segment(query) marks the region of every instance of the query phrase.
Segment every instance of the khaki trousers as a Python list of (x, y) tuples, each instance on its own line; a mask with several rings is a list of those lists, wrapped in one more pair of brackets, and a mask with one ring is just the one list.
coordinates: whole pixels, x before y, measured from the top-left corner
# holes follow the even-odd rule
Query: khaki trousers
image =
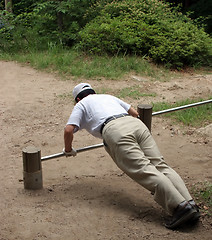
[(104, 128), (102, 134), (106, 150), (120, 169), (130, 177), (145, 188), (149, 190), (154, 196), (154, 200), (165, 209), (168, 213), (173, 214), (174, 209), (184, 200), (188, 201), (192, 199), (181, 177), (170, 167), (166, 164), (151, 134), (148, 129), (142, 121), (136, 118), (129, 116), (119, 118), (108, 123)]

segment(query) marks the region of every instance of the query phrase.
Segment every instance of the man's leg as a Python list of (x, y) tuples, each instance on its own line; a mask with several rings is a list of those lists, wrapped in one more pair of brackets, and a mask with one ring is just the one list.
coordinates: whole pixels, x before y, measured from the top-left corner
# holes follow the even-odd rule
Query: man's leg
[(140, 147), (144, 153), (144, 154), (156, 168), (159, 171), (165, 175), (172, 183), (175, 187), (185, 199), (186, 201), (190, 201), (192, 198), (184, 182), (180, 176), (169, 166), (167, 165), (162, 156), (157, 146), (157, 145), (152, 136), (148, 130), (138, 134), (138, 140)]
[[(183, 202), (185, 199), (177, 190), (169, 179), (155, 167), (145, 155), (135, 138), (136, 132), (143, 132), (147, 129), (143, 125), (138, 124), (138, 122), (133, 119), (129, 117), (118, 119), (110, 122), (104, 129), (103, 136), (105, 141), (107, 145), (106, 149), (117, 165), (121, 169), (129, 176), (141, 185), (153, 193), (155, 201), (163, 207), (167, 211), (172, 214), (174, 210), (181, 202)], [(153, 146), (149, 146), (150, 148)]]
[[(191, 206), (170, 180), (166, 175), (171, 175), (176, 174), (175, 178), (181, 179), (176, 172), (172, 172), (171, 168), (166, 168), (168, 167), (162, 159), (156, 161), (154, 155), (158, 156), (159, 151), (158, 151), (157, 147), (150, 134), (143, 125), (129, 118), (119, 120), (115, 120), (104, 128), (103, 135), (104, 142), (106, 143), (106, 149), (117, 165), (120, 168), (133, 179), (150, 191), (154, 194), (154, 198), (165, 210), (173, 215), (171, 222), (165, 225), (167, 227), (173, 229), (181, 225), (187, 221), (199, 217), (199, 215), (195, 208)], [(149, 156), (151, 160), (147, 158), (141, 148), (143, 148), (146, 153), (150, 150), (154, 150)], [(137, 140), (142, 136), (142, 142)], [(154, 164), (150, 162), (153, 160)], [(155, 153), (157, 149), (158, 153)], [(157, 167), (161, 170), (160, 172)]]

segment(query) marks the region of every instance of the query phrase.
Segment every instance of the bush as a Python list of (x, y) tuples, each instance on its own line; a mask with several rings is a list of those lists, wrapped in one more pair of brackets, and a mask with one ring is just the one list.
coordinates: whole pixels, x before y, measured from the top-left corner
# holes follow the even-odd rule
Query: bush
[(31, 23), (34, 19), (34, 17), (32, 13), (26, 13), (20, 14), (17, 16), (14, 15), (4, 11), (0, 11), (0, 18), (3, 26), (0, 29), (0, 36), (1, 34), (0, 43), (0, 47), (1, 51), (10, 52), (14, 53), (31, 49), (40, 50), (47, 48), (48, 44), (48, 37), (46, 36), (41, 36), (39, 33), (36, 28), (33, 28)]
[(52, 44), (73, 46), (78, 37), (78, 33), (85, 24), (83, 16), (88, 8), (91, 4), (91, 2), (87, 0), (79, 0), (43, 1), (39, 0), (37, 1), (31, 0), (29, 1), (26, 0), (22, 1), (14, 1), (13, 9), (15, 13), (11, 14), (0, 9), (0, 23), (2, 21), (6, 22), (9, 27), (4, 27), (0, 29), (1, 38), (0, 43), (1, 50), (13, 52), (13, 51), (25, 49), (34, 50), (40, 50), (47, 49), (49, 44)]
[[(91, 53), (98, 54), (102, 54), (106, 53), (114, 55), (119, 53), (128, 54), (147, 55), (157, 63), (162, 63), (170, 67), (175, 67), (180, 68), (187, 65), (193, 65), (198, 64), (202, 65), (211, 64), (211, 46), (212, 42), (210, 37), (204, 31), (193, 24), (192, 20), (180, 13), (169, 5), (157, 0), (145, 0), (141, 1), (137, 0), (133, 1), (127, 0), (122, 1), (114, 1), (109, 3), (100, 9), (100, 5), (96, 5), (92, 12), (93, 15), (97, 15), (93, 20), (89, 22), (79, 34), (80, 40), (78, 47)], [(95, 13), (95, 9), (98, 9), (99, 13)]]

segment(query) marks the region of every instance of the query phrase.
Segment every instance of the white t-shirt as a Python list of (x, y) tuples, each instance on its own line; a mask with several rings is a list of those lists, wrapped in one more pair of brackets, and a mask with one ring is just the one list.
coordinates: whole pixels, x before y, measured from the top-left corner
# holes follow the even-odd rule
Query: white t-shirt
[(104, 94), (91, 94), (84, 98), (76, 104), (73, 110), (67, 123), (67, 125), (76, 125), (75, 132), (80, 129), (85, 129), (94, 136), (97, 137), (102, 138), (100, 131), (101, 128), (106, 119), (114, 115), (123, 114), (123, 113), (127, 113), (131, 106), (123, 101), (113, 96)]

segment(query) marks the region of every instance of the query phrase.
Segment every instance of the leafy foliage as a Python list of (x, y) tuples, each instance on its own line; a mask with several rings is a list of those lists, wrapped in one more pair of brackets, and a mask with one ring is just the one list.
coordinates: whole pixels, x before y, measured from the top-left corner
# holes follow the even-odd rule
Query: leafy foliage
[(37, 4), (33, 11), (34, 15), (36, 18), (36, 26), (38, 31), (42, 31), (42, 34), (47, 34), (52, 41), (62, 43), (66, 45), (72, 45), (74, 41), (75, 41), (77, 37), (77, 33), (78, 33), (81, 27), (85, 25), (84, 21), (82, 17), (85, 11), (89, 6), (90, 4), (88, 0), (74, 0), (64, 1), (60, 0), (60, 1), (43, 1)]
[[(93, 54), (126, 55), (138, 55), (144, 57), (157, 63), (161, 63), (169, 67), (181, 68), (188, 65), (211, 65), (212, 59), (212, 40), (204, 31), (193, 23), (192, 20), (181, 13), (178, 8), (173, 8), (170, 4), (157, 0), (81, 0), (18, 0), (13, 0), (13, 15), (3, 10), (0, 11), (0, 47), (1, 51), (13, 52), (46, 50), (55, 45), (62, 47), (67, 46), (71, 47), (75, 46), (79, 49)], [(1, 4), (0, 9), (3, 9), (3, 4)]]
[(212, 1), (210, 0), (198, 0), (200, 1), (196, 1), (196, 3), (192, 5), (188, 8), (188, 10), (190, 13), (190, 17), (194, 19), (195, 19), (195, 21), (199, 22), (202, 24), (206, 31), (207, 32), (211, 35), (212, 33)]
[(210, 0), (168, 0), (164, 0), (164, 2), (169, 2), (175, 5), (180, 6), (180, 11), (187, 14), (193, 19), (200, 25), (205, 29), (205, 31), (211, 35), (212, 33), (212, 14), (211, 16), (212, 10), (212, 1)]
[[(0, 47), (7, 51), (11, 51), (29, 49), (35, 49), (40, 50), (48, 48), (49, 43), (72, 46), (76, 40), (79, 31), (85, 24), (83, 17), (82, 17), (90, 5), (92, 1), (84, 0), (63, 0), (45, 1), (37, 0), (39, 1), (32, 0), (28, 1), (14, 1), (14, 14), (11, 15), (5, 11), (0, 11), (0, 22), (4, 22), (4, 28), (0, 29), (2, 37), (0, 41)], [(5, 25), (9, 25), (10, 30), (9, 32), (5, 29)]]
[[(211, 40), (207, 34), (201, 29), (194, 25), (191, 20), (166, 4), (156, 0), (147, 0), (141, 1), (137, 0), (133, 1), (126, 0), (122, 1), (114, 1), (101, 8), (101, 5), (95, 6), (99, 13), (92, 21), (90, 21), (80, 33), (81, 40), (79, 46), (82, 49), (94, 54), (101, 54), (106, 52), (113, 55), (121, 53), (126, 54), (146, 55), (153, 59), (156, 63), (163, 63), (170, 67), (176, 67), (180, 68), (186, 65), (192, 65), (198, 63), (203, 64), (210, 64), (211, 60)], [(94, 9), (92, 15), (97, 14)]]

